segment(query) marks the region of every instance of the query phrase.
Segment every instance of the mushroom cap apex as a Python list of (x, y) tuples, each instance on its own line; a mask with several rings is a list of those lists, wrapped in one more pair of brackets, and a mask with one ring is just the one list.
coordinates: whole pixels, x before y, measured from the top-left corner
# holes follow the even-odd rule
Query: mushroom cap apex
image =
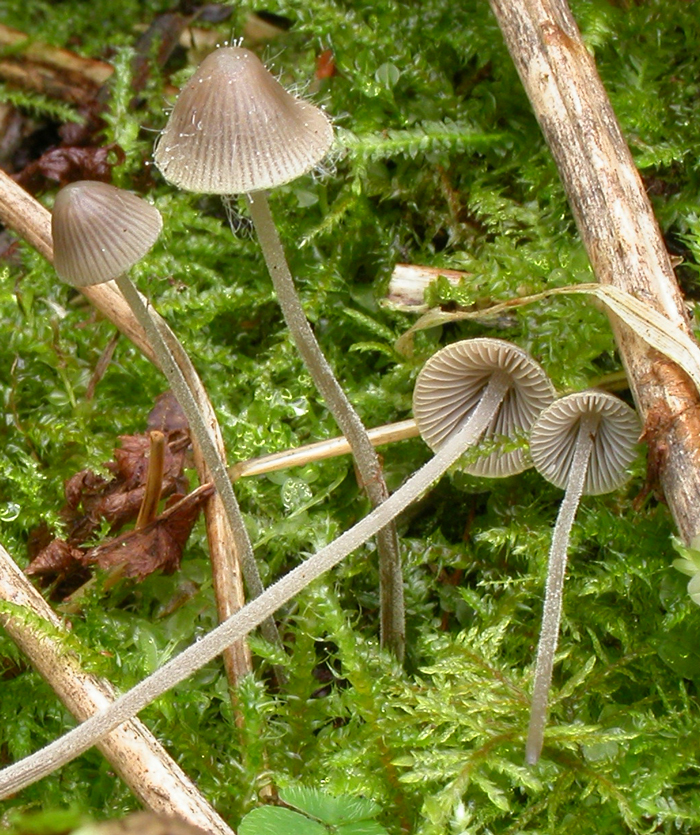
[(141, 197), (103, 182), (86, 180), (72, 183), (61, 189), (56, 196), (52, 213), (52, 231), (54, 254), (54, 266), (59, 277), (65, 282), (77, 287), (96, 285), (115, 278), (127, 271), (149, 251), (159, 236), (162, 228), (162, 218), (157, 209)]
[(333, 140), (332, 124), (324, 112), (312, 104), (289, 94), (254, 53), (240, 47), (220, 47), (206, 57), (181, 91), (155, 149), (154, 161), (166, 180), (187, 191), (217, 194), (247, 193), (272, 188), (289, 182), (313, 169), (325, 156)]
[[(526, 433), (539, 413), (555, 399), (553, 387), (542, 367), (522, 349), (506, 340), (483, 337), (456, 342), (440, 350), (427, 361), (417, 378), (413, 399), (414, 416), (423, 440), (434, 450), (438, 449), (468, 418), (477, 406), (492, 375), (497, 371), (505, 372), (510, 377), (510, 386), (491, 424), (482, 436), (483, 441), (499, 441), (518, 432)], [(496, 450), (461, 467), (468, 473), (487, 477), (504, 477), (521, 472), (530, 466), (523, 448), (508, 451)]]
[(597, 416), (598, 422), (593, 434), (593, 445), (587, 468), (583, 491), (584, 495), (599, 495), (618, 489), (627, 479), (627, 469), (636, 456), (636, 446), (641, 429), (639, 418), (633, 409), (616, 396), (601, 390), (593, 389), (561, 397), (544, 410), (535, 422), (530, 433), (530, 451), (534, 466), (542, 476), (559, 488), (567, 489), (581, 419), (585, 416)]

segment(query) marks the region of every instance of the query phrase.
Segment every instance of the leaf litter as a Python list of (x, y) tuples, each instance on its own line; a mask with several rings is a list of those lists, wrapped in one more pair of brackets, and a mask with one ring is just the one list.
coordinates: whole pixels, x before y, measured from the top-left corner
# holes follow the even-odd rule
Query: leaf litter
[[(110, 571), (120, 568), (120, 574), (140, 581), (156, 570), (172, 573), (179, 568), (182, 553), (203, 503), (213, 492), (213, 486), (205, 485), (188, 495), (189, 486), (184, 471), (190, 441), (187, 421), (172, 393), (168, 391), (159, 397), (148, 417), (146, 433), (119, 436), (120, 446), (114, 449), (114, 460), (105, 464), (112, 477), (107, 478), (89, 469), (81, 470), (66, 481), (64, 489), (66, 502), (60, 514), (65, 523), (66, 538), (52, 537), (48, 531), (38, 532), (36, 537), (42, 545), (26, 569), (27, 575), (62, 580), (93, 566)], [(167, 500), (165, 510), (142, 527), (120, 533), (124, 526), (135, 521), (146, 496), (151, 434), (161, 432), (165, 438), (160, 495)], [(110, 540), (95, 544), (94, 539), (105, 524), (109, 526)]]

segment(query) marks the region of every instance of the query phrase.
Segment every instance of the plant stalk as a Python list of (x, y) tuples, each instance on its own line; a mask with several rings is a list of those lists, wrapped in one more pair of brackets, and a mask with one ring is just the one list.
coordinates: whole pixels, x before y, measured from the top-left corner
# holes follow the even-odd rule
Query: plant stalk
[(526, 762), (531, 765), (536, 764), (542, 751), (547, 714), (548, 696), (552, 679), (554, 660), (558, 642), (562, 608), (563, 589), (567, 562), (570, 533), (583, 490), (596, 430), (600, 421), (600, 414), (586, 414), (581, 417), (566, 493), (560, 507), (550, 547), (545, 597), (535, 668), (529, 727), (526, 748)]
[(157, 429), (149, 433), (150, 448), (144, 495), (135, 525), (136, 530), (144, 528), (156, 518), (158, 506), (161, 496), (165, 456), (165, 434)]
[[(303, 310), (269, 206), (266, 194), (262, 192), (246, 195), (249, 208), (282, 312), (293, 339), (316, 386), (350, 445), (363, 485), (374, 508), (387, 499), (388, 493), (380, 462), (363, 424), (344, 392), (320, 348)], [(381, 643), (401, 661), (405, 651), (405, 623), (403, 581), (399, 545), (394, 521), (377, 532), (377, 549), (379, 554)]]
[[(314, 462), (352, 453), (349, 442), (344, 436), (340, 436), (239, 462), (229, 467), (229, 475), (233, 483), (241, 477), (252, 476), (303, 465)], [(419, 436), (418, 426), (413, 418), (402, 421), (368, 429), (367, 434), (374, 447)]]
[[(156, 354), (158, 362), (186, 416), (212, 474), (212, 479), (224, 505), (232, 536), (236, 545), (249, 594), (253, 597), (259, 596), (264, 590), (246, 528), (227, 472), (226, 465), (214, 441), (181, 370), (142, 298), (128, 276), (122, 275), (115, 280), (118, 286), (145, 332)], [(261, 626), (266, 639), (278, 644), (280, 640), (276, 627), (269, 619)], [(181, 348), (181, 354), (187, 354)]]
[(0, 800), (37, 781), (89, 749), (105, 734), (135, 715), (146, 706), (221, 653), (230, 644), (241, 639), (325, 572), (340, 562), (384, 526), (417, 498), (458, 460), (470, 446), (476, 444), (494, 418), (510, 386), (510, 376), (497, 370), (491, 377), (479, 404), (461, 427), (449, 438), (432, 458), (381, 505), (333, 542), (285, 575), (242, 609), (122, 696), (106, 710), (92, 717), (43, 749), (0, 771)]

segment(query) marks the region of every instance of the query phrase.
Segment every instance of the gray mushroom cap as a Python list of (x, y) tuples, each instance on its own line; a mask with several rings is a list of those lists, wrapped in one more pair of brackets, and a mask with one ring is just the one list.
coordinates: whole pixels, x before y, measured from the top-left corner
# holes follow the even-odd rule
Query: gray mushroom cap
[(99, 181), (80, 181), (68, 185), (58, 192), (52, 214), (52, 231), (55, 269), (61, 279), (74, 286), (81, 287), (103, 283), (125, 273), (147, 253), (158, 238), (162, 228), (162, 218), (155, 207), (136, 195)]
[(183, 189), (196, 192), (219, 194), (235, 194), (269, 189), (291, 181), (314, 168), (326, 154), (333, 140), (333, 132), (329, 119), (319, 108), (288, 93), (269, 72), (254, 53), (240, 47), (222, 47), (208, 55), (182, 90), (157, 145), (154, 155), (155, 162), (165, 179)]
[(598, 422), (593, 434), (593, 446), (588, 465), (583, 491), (587, 495), (597, 495), (615, 490), (627, 480), (627, 468), (636, 456), (636, 445), (641, 429), (640, 422), (635, 412), (616, 396), (603, 391), (591, 390), (562, 397), (543, 411), (533, 426), (530, 436), (530, 451), (534, 466), (546, 479), (561, 489), (567, 489), (581, 419), (585, 415), (598, 416)]
[[(554, 389), (542, 367), (520, 348), (506, 341), (492, 338), (476, 338), (455, 343), (440, 350), (425, 365), (418, 376), (413, 397), (413, 412), (421, 436), (433, 450), (437, 450), (468, 418), (477, 406), (494, 372), (501, 371), (509, 375), (511, 384), (494, 419), (482, 437), (484, 441), (499, 440), (502, 436), (513, 437), (519, 432), (526, 433), (540, 412), (554, 400)], [(524, 450), (502, 452), (497, 450), (462, 467), (469, 474), (491, 477), (503, 477), (521, 472), (530, 466)]]

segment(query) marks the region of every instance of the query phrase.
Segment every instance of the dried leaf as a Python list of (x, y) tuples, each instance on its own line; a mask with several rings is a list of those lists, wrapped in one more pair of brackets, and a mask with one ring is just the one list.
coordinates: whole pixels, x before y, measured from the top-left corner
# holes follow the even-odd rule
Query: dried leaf
[(65, 575), (69, 573), (78, 565), (82, 565), (83, 552), (61, 539), (55, 539), (46, 547), (42, 549), (25, 570), (26, 574), (31, 576), (54, 575)]
[(184, 498), (173, 497), (168, 509), (151, 523), (138, 530), (131, 531), (86, 552), (82, 557), (85, 564), (96, 564), (104, 571), (124, 565), (123, 576), (134, 577), (140, 581), (158, 569), (170, 574), (179, 568), (183, 549), (198, 515), (201, 505), (214, 491), (213, 485), (206, 485)]
[(158, 396), (154, 407), (149, 414), (147, 422), (148, 431), (160, 430), (170, 439), (171, 435), (181, 432), (189, 433), (189, 425), (182, 409), (173, 392), (169, 390)]
[(21, 186), (33, 193), (39, 190), (43, 178), (57, 182), (62, 186), (80, 180), (97, 180), (110, 183), (112, 167), (116, 164), (123, 162), (125, 158), (123, 150), (115, 144), (96, 147), (85, 147), (71, 146), (54, 148), (46, 152), (37, 160), (31, 163), (13, 177)]
[[(58, 539), (52, 541), (48, 531), (42, 531), (27, 573), (38, 575), (67, 574), (78, 565), (86, 565), (85, 552), (78, 547), (91, 539), (106, 520), (114, 534), (126, 524), (137, 519), (145, 495), (151, 432), (157, 425), (166, 437), (161, 495), (165, 497), (188, 493), (188, 482), (183, 473), (189, 438), (187, 421), (173, 396), (168, 392), (159, 397), (148, 419), (149, 434), (120, 436), (121, 446), (114, 451), (114, 460), (105, 466), (113, 475), (111, 481), (89, 470), (79, 471), (65, 483), (66, 504), (61, 512), (68, 531), (66, 541)], [(190, 531), (178, 530), (176, 517), (166, 530), (167, 536), (158, 531), (152, 534), (155, 541), (148, 546), (151, 563), (160, 561), (168, 570), (174, 570), (179, 563), (181, 549)]]
[[(75, 544), (85, 542), (104, 521), (109, 522), (115, 531), (136, 518), (144, 496), (150, 446), (149, 435), (127, 435), (118, 437), (122, 446), (114, 450), (114, 461), (105, 465), (115, 477), (109, 482), (89, 471), (82, 471), (68, 481), (66, 485), (67, 510), (63, 514), (70, 526), (69, 541)], [(163, 480), (161, 494), (166, 497), (175, 493), (185, 494), (189, 485), (183, 474), (188, 436), (185, 430), (179, 428), (165, 433), (168, 442), (165, 446)], [(176, 424), (176, 412), (170, 410), (169, 414), (172, 426)]]

